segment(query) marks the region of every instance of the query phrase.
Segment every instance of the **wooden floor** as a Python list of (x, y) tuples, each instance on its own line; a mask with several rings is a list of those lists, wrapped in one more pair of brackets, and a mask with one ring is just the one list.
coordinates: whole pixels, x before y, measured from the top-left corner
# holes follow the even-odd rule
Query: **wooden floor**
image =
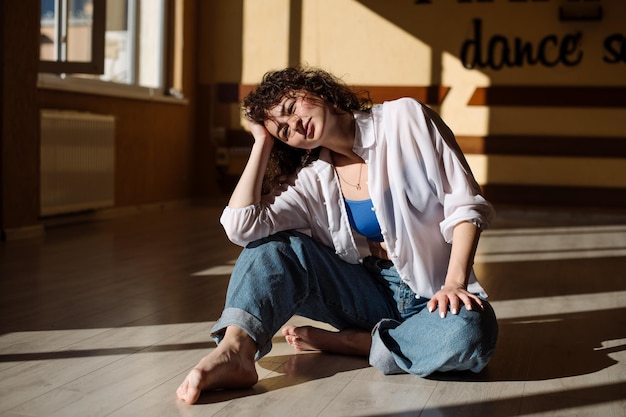
[(240, 250), (226, 240), (218, 221), (221, 208), (218, 204), (177, 207), (91, 221), (47, 227), (45, 238), (0, 244), (0, 415), (5, 417), (54, 416), (346, 416), (626, 416), (626, 222), (623, 217), (583, 213), (544, 213), (504, 210), (494, 228), (483, 234), (475, 267), (499, 316), (500, 336), (497, 354), (482, 374), (435, 375), (427, 379), (407, 375), (383, 376), (362, 359), (315, 353), (296, 354), (277, 336), (273, 351), (257, 364), (261, 380), (253, 389), (203, 394), (198, 405), (188, 406), (177, 401), (173, 392), (191, 367), (214, 346), (207, 332), (223, 307), (228, 275)]

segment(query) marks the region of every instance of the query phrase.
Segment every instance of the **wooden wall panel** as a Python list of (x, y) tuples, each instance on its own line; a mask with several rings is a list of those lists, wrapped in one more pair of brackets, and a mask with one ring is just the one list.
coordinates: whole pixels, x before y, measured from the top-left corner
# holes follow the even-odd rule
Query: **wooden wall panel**
[(493, 204), (520, 205), (569, 207), (574, 208), (583, 207), (587, 208), (594, 207), (618, 209), (625, 209), (626, 189), (620, 188), (584, 187), (549, 186), (510, 184), (486, 184), (481, 187), (486, 198)]
[(40, 11), (38, 2), (5, 1), (0, 3), (0, 57), (2, 64), (0, 83), (1, 100), (0, 143), (0, 224), (3, 239), (15, 230), (38, 227), (39, 201), (39, 127), (36, 83), (38, 70), (39, 48), (39, 19)]
[[(355, 91), (368, 91), (371, 99), (375, 103), (379, 103), (403, 97), (412, 97), (427, 104), (436, 106), (441, 104), (449, 91), (449, 87), (436, 85), (430, 86), (362, 86), (355, 85), (350, 87)], [(218, 86), (218, 91), (221, 91), (219, 98), (224, 101), (240, 101), (250, 92), (254, 90), (255, 85), (250, 85), (244, 84), (240, 85), (236, 84), (227, 84), (223, 83)]]
[(166, 201), (187, 199), (192, 196), (191, 184), (194, 164), (194, 132), (192, 114), (188, 104), (166, 103), (79, 94), (41, 89), (39, 97), (39, 108), (68, 109), (86, 111), (101, 114), (113, 114), (116, 118), (116, 159), (115, 202), (116, 206), (131, 206)]
[[(457, 140), (464, 153), (471, 155), (509, 155), (535, 157), (626, 158), (626, 137), (608, 137), (501, 134), (499, 135), (473, 136), (458, 135)], [(503, 106), (618, 107), (626, 106), (626, 88), (586, 87), (539, 87), (517, 86), (494, 86), (476, 89), (468, 105)], [(530, 204), (609, 207), (622, 207), (626, 198), (626, 190), (620, 188), (549, 185), (501, 184), (491, 184), (487, 181), (483, 187), (488, 199), (497, 204)], [(356, 90), (368, 90), (375, 103), (406, 96), (415, 98), (431, 106), (441, 105), (449, 90), (447, 86), (352, 86)], [(220, 119), (230, 118), (228, 105), (240, 102), (256, 86), (236, 83), (222, 83), (217, 86), (217, 101), (224, 111), (216, 116)], [(232, 130), (226, 136), (226, 145), (239, 147), (242, 141), (234, 139), (241, 137)], [(237, 178), (233, 178), (229, 183), (231, 187)], [(225, 119), (224, 126), (230, 126)]]
[(502, 135), (491, 135), (487, 136), (457, 136), (457, 141), (465, 154), (502, 155), (552, 156), (574, 157), (589, 157), (626, 158), (626, 137), (618, 138), (559, 136)]
[(508, 86), (501, 85), (481, 88), (477, 88), (467, 104), (471, 105), (492, 106), (528, 106), (561, 107), (626, 107), (626, 87), (579, 87), (557, 86)]

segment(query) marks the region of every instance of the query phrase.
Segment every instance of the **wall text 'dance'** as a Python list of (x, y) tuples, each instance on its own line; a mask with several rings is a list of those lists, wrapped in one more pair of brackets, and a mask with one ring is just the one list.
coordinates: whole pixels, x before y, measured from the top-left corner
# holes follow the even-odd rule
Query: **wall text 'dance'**
[[(500, 34), (495, 34), (488, 38), (483, 39), (482, 19), (473, 19), (474, 30), (473, 37), (464, 41), (461, 47), (460, 58), (465, 68), (471, 69), (486, 68), (497, 70), (507, 67), (511, 68), (532, 65), (541, 65), (547, 67), (553, 67), (560, 65), (572, 67), (580, 64), (583, 58), (583, 52), (581, 48), (582, 32), (567, 34), (560, 37), (554, 34), (549, 34), (534, 44), (517, 37), (511, 40)], [(619, 34), (613, 34), (606, 37), (603, 44), (604, 52), (603, 61), (610, 64), (626, 63), (626, 36)]]

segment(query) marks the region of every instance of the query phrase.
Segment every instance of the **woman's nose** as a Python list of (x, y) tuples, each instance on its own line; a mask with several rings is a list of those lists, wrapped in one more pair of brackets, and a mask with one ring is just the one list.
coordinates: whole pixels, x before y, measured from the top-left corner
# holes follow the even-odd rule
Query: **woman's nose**
[(301, 121), (301, 120), (300, 116), (294, 113), (295, 114), (290, 115), (289, 119), (288, 120), (288, 124), (293, 131), (297, 130)]

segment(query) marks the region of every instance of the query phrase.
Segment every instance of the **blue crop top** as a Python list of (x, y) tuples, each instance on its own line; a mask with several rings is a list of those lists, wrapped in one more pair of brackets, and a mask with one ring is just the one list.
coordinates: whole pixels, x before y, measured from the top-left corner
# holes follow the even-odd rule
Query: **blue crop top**
[(355, 231), (373, 241), (379, 242), (383, 242), (380, 226), (373, 210), (373, 207), (371, 199), (363, 200), (351, 200), (345, 199), (346, 207), (350, 225)]

